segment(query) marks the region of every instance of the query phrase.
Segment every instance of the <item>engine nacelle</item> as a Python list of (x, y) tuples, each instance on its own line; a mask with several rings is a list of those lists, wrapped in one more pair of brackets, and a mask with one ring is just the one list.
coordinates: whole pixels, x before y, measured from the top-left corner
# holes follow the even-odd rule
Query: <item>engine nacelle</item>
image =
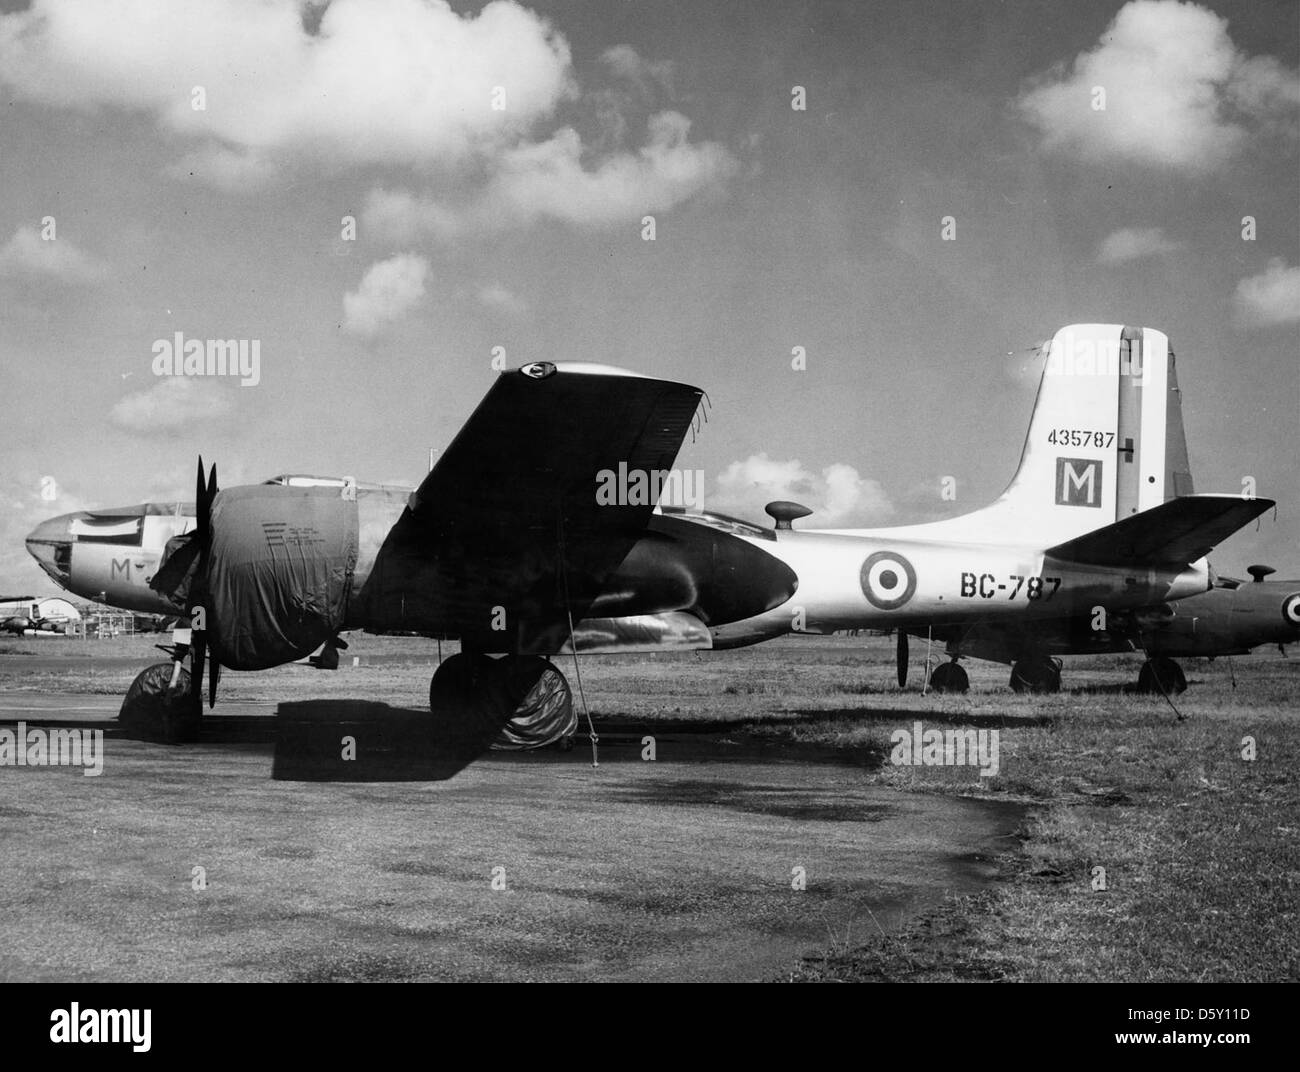
[(213, 653), (225, 667), (238, 670), (263, 669), (303, 658), (339, 631), (345, 618), (351, 581), (358, 557), (358, 510), (355, 498), (344, 498), (338, 488), (253, 485), (222, 490), (213, 501), (211, 519), (211, 547), (206, 574), (206, 626)]

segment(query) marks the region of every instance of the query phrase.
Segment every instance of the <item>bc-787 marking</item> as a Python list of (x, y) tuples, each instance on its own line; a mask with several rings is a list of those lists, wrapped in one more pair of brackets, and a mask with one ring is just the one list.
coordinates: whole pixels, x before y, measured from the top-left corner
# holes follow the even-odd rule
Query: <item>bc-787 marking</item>
[(962, 572), (961, 577), (960, 595), (964, 598), (975, 598), (993, 599), (999, 592), (1011, 589), (1008, 599), (1014, 601), (1023, 590), (1028, 601), (1050, 601), (1061, 586), (1061, 577), (1009, 575), (1005, 583), (999, 581), (995, 575), (990, 573), (976, 574), (972, 572)]

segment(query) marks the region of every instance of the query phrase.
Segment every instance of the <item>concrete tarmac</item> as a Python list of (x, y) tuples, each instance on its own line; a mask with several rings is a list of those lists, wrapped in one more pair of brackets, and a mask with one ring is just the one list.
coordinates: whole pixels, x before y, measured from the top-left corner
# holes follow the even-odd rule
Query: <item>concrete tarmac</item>
[[(170, 746), (125, 738), (112, 722), (121, 700), (114, 695), (0, 694), (0, 727), (57, 725), (105, 730), (103, 774), (92, 778), (73, 768), (0, 766), (0, 980), (757, 980), (777, 978), (806, 954), (893, 930), (949, 893), (974, 892), (992, 880), (991, 856), (1011, 846), (1020, 808), (948, 796), (905, 794), (873, 785), (860, 757), (788, 744), (766, 746), (727, 731), (671, 732), (630, 725), (604, 732), (595, 769), (584, 737), (573, 752), (488, 753), (428, 777), (407, 770), (394, 782), (372, 765), (362, 780), (286, 761), (285, 750), (302, 738), (285, 732), (272, 704), (222, 703), (195, 746)], [(392, 718), (419, 723), (429, 712), (396, 711)], [(655, 736), (655, 760), (643, 760), (645, 735)], [(369, 726), (360, 710), (349, 725)], [(358, 734), (362, 749), (378, 736)]]

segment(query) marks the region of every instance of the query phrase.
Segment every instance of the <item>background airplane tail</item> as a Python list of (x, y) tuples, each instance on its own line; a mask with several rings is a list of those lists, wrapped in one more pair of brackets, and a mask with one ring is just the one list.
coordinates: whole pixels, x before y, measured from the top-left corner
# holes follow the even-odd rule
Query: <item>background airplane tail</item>
[(1062, 328), (1051, 341), (1019, 467), (1007, 490), (990, 506), (953, 521), (965, 539), (1004, 538), (1011, 532), (1022, 541), (1050, 547), (1193, 492), (1174, 358), (1167, 336), (1157, 330), (1085, 323)]

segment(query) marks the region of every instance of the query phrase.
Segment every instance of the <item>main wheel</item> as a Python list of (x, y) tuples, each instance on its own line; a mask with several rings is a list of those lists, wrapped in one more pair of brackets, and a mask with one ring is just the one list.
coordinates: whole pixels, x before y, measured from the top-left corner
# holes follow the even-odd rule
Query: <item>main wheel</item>
[(190, 673), (183, 668), (179, 671), (175, 688), (170, 687), (174, 663), (165, 662), (151, 665), (136, 676), (126, 694), (118, 715), (119, 722), (133, 735), (175, 743), (193, 742), (198, 739), (202, 711), (190, 693)]
[(1035, 693), (1054, 693), (1060, 691), (1061, 679), (1061, 664), (1058, 660), (1045, 656), (1027, 656), (1014, 663), (1009, 683), (1011, 688), (1018, 693), (1030, 692)]
[(463, 710), (472, 705), (475, 698), (482, 689), (491, 669), (493, 661), (485, 655), (465, 653), (459, 653), (449, 657), (440, 664), (430, 682), (429, 702), (431, 711), (436, 714), (446, 714)]
[(507, 656), (496, 660), (485, 655), (460, 653), (444, 660), (430, 683), (430, 710), (436, 715), (459, 715), (493, 734), (492, 747), (503, 751), (537, 748), (572, 737), (578, 725), (567, 678), (547, 659), (536, 656)]
[(945, 664), (941, 664), (935, 668), (930, 679), (930, 687), (935, 691), (941, 693), (966, 693), (969, 689), (969, 680), (966, 671), (955, 660)]
[(564, 674), (547, 659), (537, 656), (509, 656), (496, 663), (504, 681), (507, 697), (514, 703), (512, 716), (493, 742), (492, 747), (499, 750), (520, 750), (536, 748), (571, 740), (577, 728), (578, 718), (572, 700), (572, 691)]
[(1145, 693), (1163, 693), (1169, 695), (1179, 695), (1187, 689), (1187, 683), (1183, 670), (1172, 658), (1158, 656), (1144, 663), (1140, 671), (1138, 681), (1138, 691)]

